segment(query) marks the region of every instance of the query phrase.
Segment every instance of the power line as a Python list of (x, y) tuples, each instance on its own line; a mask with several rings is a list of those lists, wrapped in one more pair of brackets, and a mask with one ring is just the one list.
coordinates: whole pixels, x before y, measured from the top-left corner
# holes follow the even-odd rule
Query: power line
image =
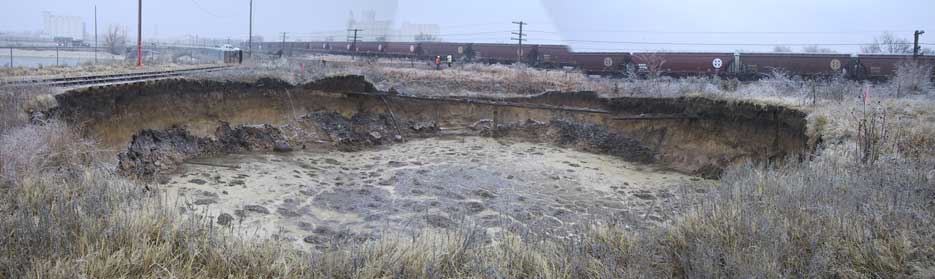
[(206, 9), (202, 6), (195, 0), (189, 0), (200, 10), (204, 13), (214, 17), (223, 19), (227, 19), (228, 17), (218, 15), (213, 13)]
[(458, 28), (471, 27), (484, 26), (503, 25), (503, 23), (501, 22), (492, 22), (490, 23), (481, 23), (473, 24), (453, 25), (446, 25), (438, 26), (441, 28)]
[[(444, 33), (436, 34), (439, 36), (470, 36), (477, 35), (498, 34), (502, 34), (507, 32), (511, 32), (514, 30), (500, 30), (496, 31), (484, 31), (480, 32), (460, 33)], [(342, 33), (347, 32), (347, 30), (342, 30), (338, 31), (317, 32), (311, 33), (293, 33), (298, 34), (302, 37), (314, 37), (318, 36), (339, 35)], [(405, 33), (399, 35), (403, 36), (409, 36), (420, 35), (413, 33)]]
[[(685, 46), (775, 46), (779, 45), (786, 46), (863, 46), (871, 43), (711, 43), (689, 42), (657, 42), (635, 41), (616, 41), (594, 40), (559, 39), (539, 39), (545, 41), (559, 41), (564, 42), (587, 43), (612, 44), (650, 45), (662, 45)], [(911, 45), (912, 43), (907, 42), (905, 43), (892, 43), (895, 44), (906, 44)], [(932, 45), (930, 44), (920, 44), (923, 45)]]
[(911, 32), (913, 31), (888, 30), (866, 31), (672, 31), (650, 30), (576, 30), (554, 31), (532, 30), (528, 30), (528, 32), (548, 33), (557, 34), (584, 33), (640, 33), (663, 34), (766, 34), (777, 35), (800, 34), (877, 34), (887, 32), (897, 33), (906, 32)]

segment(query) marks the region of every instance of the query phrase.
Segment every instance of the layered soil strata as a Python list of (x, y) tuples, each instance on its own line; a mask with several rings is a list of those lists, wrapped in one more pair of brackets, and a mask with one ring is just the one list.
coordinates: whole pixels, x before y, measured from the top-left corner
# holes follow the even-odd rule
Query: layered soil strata
[[(747, 160), (760, 161), (780, 159), (809, 152), (804, 113), (784, 107), (690, 97), (682, 98), (603, 98), (589, 92), (548, 93), (532, 97), (501, 99), (407, 96), (378, 91), (360, 76), (342, 76), (296, 86), (277, 80), (265, 79), (252, 83), (185, 80), (170, 80), (84, 89), (56, 95), (57, 106), (48, 113), (82, 125), (88, 136), (115, 150), (121, 150), (121, 170), (129, 174), (146, 176), (170, 169), (182, 160), (241, 151), (261, 151), (301, 149), (323, 144), (349, 151), (358, 150), (371, 146), (444, 135), (507, 137), (537, 143), (547, 143), (617, 156), (632, 162), (648, 163), (682, 172), (716, 178), (724, 167)], [(160, 138), (174, 133), (168, 144)]]

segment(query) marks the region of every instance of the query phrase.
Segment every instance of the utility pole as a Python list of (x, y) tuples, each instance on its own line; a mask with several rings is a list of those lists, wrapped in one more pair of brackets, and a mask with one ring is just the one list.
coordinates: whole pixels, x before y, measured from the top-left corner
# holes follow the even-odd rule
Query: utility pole
[(349, 37), (351, 42), (352, 42), (350, 51), (356, 51), (356, 44), (358, 41), (358, 32), (364, 31), (361, 29), (349, 29), (348, 32), (353, 32), (353, 33), (352, 37)]
[(95, 4), (94, 11), (94, 34), (95, 38), (94, 49), (94, 59), (96, 65), (98, 62), (98, 46), (99, 48), (98, 42), (97, 21), (97, 7)]
[(526, 40), (525, 38), (526, 34), (523, 33), (523, 26), (529, 24), (522, 21), (514, 21), (513, 24), (517, 24), (519, 32), (515, 32), (511, 33), (518, 36), (510, 39), (515, 40), (518, 42), (518, 51), (517, 49), (518, 58), (517, 62), (522, 62), (523, 60), (523, 50), (522, 46), (524, 41)]
[(287, 33), (288, 32), (282, 32), (282, 44), (280, 58), (284, 55), (285, 55), (285, 48), (286, 42), (285, 44)]
[(142, 0), (138, 0), (138, 60), (137, 64), (138, 68), (143, 66), (142, 47)]
[(921, 48), (919, 44), (919, 37), (926, 32), (923, 30), (916, 30), (914, 33), (914, 38), (913, 57), (915, 58), (919, 56), (920, 56)]
[(348, 51), (352, 53), (352, 59), (356, 59), (353, 53), (355, 53), (357, 48), (356, 49), (356, 44), (358, 40), (358, 32), (363, 31), (362, 29), (349, 29), (348, 32), (353, 32), (353, 37), (349, 38), (351, 42), (352, 42)]
[(253, 0), (250, 0), (249, 19), (249, 32), (248, 45), (249, 43), (248, 50), (248, 57), (252, 58), (253, 36), (252, 37), (253, 27)]

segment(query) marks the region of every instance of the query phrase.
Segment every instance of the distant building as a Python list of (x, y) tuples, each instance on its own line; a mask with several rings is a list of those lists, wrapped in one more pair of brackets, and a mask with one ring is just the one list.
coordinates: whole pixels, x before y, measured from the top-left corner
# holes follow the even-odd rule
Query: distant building
[(49, 12), (43, 12), (43, 18), (44, 28), (43, 30), (45, 35), (54, 38), (70, 38), (74, 40), (83, 40), (85, 33), (85, 25), (83, 19), (77, 16), (64, 16), (54, 15)]
[[(377, 14), (375, 10), (364, 10), (362, 13), (360, 18), (356, 18), (353, 12), (351, 12), (348, 25), (348, 29), (359, 29), (363, 31), (358, 32), (358, 40), (363, 41), (383, 41), (392, 40), (393, 21), (391, 20), (378, 19)], [(350, 40), (352, 39), (353, 33), (348, 34)]]
[(436, 24), (413, 24), (405, 21), (401, 26), (398, 34), (396, 40), (403, 41), (436, 41), (440, 40), (440, 27)]
[[(405, 21), (401, 26), (397, 28), (394, 21), (399, 7), (398, 0), (349, 0), (351, 8), (348, 19), (347, 26), (348, 30), (355, 29), (362, 30), (357, 33), (357, 39), (360, 41), (435, 41), (440, 40), (440, 27), (435, 24), (413, 24)], [(348, 31), (347, 38), (348, 41), (353, 40), (353, 31)]]

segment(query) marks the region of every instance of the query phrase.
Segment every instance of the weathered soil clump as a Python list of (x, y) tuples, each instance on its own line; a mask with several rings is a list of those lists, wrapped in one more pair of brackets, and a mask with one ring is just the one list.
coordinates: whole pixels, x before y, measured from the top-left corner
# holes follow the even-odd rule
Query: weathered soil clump
[(134, 136), (127, 150), (118, 155), (118, 171), (124, 174), (136, 177), (147, 178), (160, 172), (173, 169), (179, 164), (188, 159), (214, 155), (236, 153), (251, 151), (291, 151), (292, 149), (279, 128), (268, 125), (258, 126), (240, 126), (233, 128), (227, 123), (222, 122), (218, 128), (214, 138), (204, 138), (191, 135), (187, 130), (176, 127), (161, 131), (153, 130), (144, 130)]

